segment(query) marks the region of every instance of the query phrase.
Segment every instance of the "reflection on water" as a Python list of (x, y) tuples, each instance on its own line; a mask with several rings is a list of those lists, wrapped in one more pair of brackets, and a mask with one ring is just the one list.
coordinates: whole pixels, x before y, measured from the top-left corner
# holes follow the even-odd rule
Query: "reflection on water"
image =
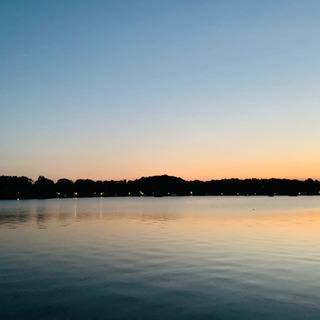
[(205, 319), (319, 319), (320, 274), (319, 270), (320, 254), (320, 197), (174, 197), (170, 198), (112, 198), (9, 201), (0, 201), (0, 319)]

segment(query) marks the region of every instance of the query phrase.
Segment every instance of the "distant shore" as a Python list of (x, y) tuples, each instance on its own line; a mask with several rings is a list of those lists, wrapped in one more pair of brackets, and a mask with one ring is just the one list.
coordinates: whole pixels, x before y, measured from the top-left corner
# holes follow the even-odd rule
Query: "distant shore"
[(320, 195), (320, 181), (311, 179), (304, 180), (276, 179), (228, 179), (204, 181), (195, 180), (191, 181), (187, 181), (177, 177), (165, 175), (158, 176), (144, 177), (136, 180), (102, 181), (95, 181), (88, 179), (79, 179), (75, 181), (63, 178), (55, 182), (40, 175), (36, 182), (27, 177), (7, 176), (0, 176), (0, 199), (35, 199), (58, 198), (96, 197), (135, 196), (152, 196), (156, 197), (171, 196), (201, 196), (208, 195), (217, 196), (240, 195), (244, 196), (255, 195), (263, 195), (267, 196), (284, 195), (296, 196), (301, 195)]

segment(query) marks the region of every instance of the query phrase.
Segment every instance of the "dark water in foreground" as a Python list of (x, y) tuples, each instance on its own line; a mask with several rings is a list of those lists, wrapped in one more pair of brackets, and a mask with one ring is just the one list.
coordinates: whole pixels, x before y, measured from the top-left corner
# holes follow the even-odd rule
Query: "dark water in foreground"
[(123, 198), (5, 201), (0, 202), (0, 319), (214, 319), (320, 319), (320, 197), (173, 197), (169, 198)]

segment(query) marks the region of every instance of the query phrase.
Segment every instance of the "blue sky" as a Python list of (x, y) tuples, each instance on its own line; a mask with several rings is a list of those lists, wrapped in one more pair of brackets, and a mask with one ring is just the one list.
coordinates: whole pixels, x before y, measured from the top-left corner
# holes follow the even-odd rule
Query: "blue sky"
[(319, 1), (0, 1), (0, 16), (1, 63), (0, 70), (0, 174), (26, 175), (35, 179), (41, 174), (51, 178), (133, 179), (142, 176), (167, 173), (189, 179), (208, 179), (230, 177), (257, 177), (320, 178), (320, 151), (317, 135), (319, 118), (320, 6)]

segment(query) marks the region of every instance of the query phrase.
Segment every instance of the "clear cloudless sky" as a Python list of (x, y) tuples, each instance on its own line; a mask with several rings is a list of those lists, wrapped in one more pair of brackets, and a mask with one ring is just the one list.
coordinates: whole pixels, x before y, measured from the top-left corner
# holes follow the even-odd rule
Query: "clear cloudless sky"
[(79, 0), (29, 1), (1, 0), (0, 8), (0, 175), (24, 175), (36, 180), (40, 174), (55, 180), (59, 178), (123, 179), (132, 179), (159, 174), (175, 175), (187, 179), (207, 180), (225, 178), (320, 178), (320, 0), (268, 0), (264, 1), (228, 0), (156, 0), (85, 1)]

